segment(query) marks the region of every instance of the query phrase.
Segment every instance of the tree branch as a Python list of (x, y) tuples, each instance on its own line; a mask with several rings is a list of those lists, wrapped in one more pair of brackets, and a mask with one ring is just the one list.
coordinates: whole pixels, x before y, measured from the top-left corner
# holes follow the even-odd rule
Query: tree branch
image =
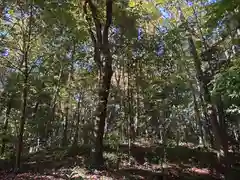
[(86, 0), (85, 3), (85, 10), (83, 11), (87, 12), (86, 10), (86, 6), (88, 3), (91, 12), (92, 14), (92, 18), (93, 18), (96, 29), (97, 42), (98, 42), (101, 47), (102, 43), (102, 32), (101, 34), (102, 26), (100, 20), (97, 15), (97, 9), (95, 5), (93, 4), (92, 0)]
[[(99, 31), (98, 28), (102, 28), (101, 27), (101, 23), (100, 26), (98, 25), (100, 22), (98, 18), (97, 20), (96, 13), (96, 8), (91, 1), (92, 7), (92, 8), (90, 7), (92, 13), (92, 17), (93, 17), (95, 23), (97, 39), (95, 36), (91, 28), (91, 24), (90, 23), (91, 19), (88, 15), (87, 10), (87, 3), (88, 5), (90, 0), (86, 0), (84, 3), (83, 8), (84, 14), (86, 15), (86, 19), (88, 23), (89, 29), (88, 27), (88, 31), (91, 37), (92, 43), (93, 41), (94, 49), (94, 60), (98, 67), (99, 68), (101, 68), (102, 67), (101, 56), (100, 48), (102, 44), (102, 38), (101, 29)], [(99, 43), (99, 37), (101, 41)], [(95, 14), (93, 13), (94, 11), (95, 13)], [(94, 9), (95, 7), (95, 11)]]
[(103, 43), (106, 45), (108, 45), (108, 37), (109, 29), (111, 25), (112, 21), (112, 8), (113, 0), (106, 0), (106, 22), (104, 27), (103, 36)]

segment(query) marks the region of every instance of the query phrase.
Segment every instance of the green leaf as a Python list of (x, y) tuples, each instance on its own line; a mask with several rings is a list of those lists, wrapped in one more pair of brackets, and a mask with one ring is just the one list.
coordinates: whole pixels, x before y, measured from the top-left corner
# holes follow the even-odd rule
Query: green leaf
[(130, 5), (128, 6), (132, 8), (136, 6), (136, 1), (134, 0), (130, 0), (128, 5)]
[(14, 10), (12, 9), (11, 8), (8, 12), (8, 14), (13, 15), (14, 14)]

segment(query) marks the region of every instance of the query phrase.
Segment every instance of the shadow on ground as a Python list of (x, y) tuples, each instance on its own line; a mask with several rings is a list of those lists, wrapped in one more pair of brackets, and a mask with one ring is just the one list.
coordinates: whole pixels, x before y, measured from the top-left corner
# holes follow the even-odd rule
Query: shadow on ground
[[(131, 162), (128, 161), (127, 155), (129, 150), (127, 145), (122, 145), (118, 148), (118, 152), (115, 150), (107, 146), (105, 148), (106, 152), (114, 154), (113, 158), (106, 157), (106, 162), (107, 166), (104, 171), (98, 172), (89, 169), (88, 164), (90, 157), (90, 153), (91, 147), (87, 146), (83, 146), (70, 151), (59, 149), (53, 149), (36, 153), (24, 158), (24, 162), (21, 169), (21, 172), (17, 174), (12, 173), (13, 161), (0, 160), (0, 180), (9, 180), (13, 179), (17, 180), (24, 179), (24, 180), (31, 179), (51, 180), (58, 179), (73, 179), (77, 177), (84, 177), (84, 179), (88, 179), (92, 176), (96, 176), (97, 178), (104, 177), (104, 180), (113, 179), (133, 179), (138, 179), (155, 180), (160, 179), (171, 180), (175, 179), (184, 180), (216, 180), (221, 178), (215, 173), (218, 169), (217, 157), (214, 152), (209, 152), (205, 149), (201, 148), (177, 147), (170, 147), (166, 148), (167, 165), (164, 169), (159, 165), (161, 161), (163, 150), (162, 146), (142, 147), (134, 145), (131, 149)], [(239, 171), (235, 170), (238, 167), (239, 159), (238, 155), (234, 155), (233, 162), (234, 166), (234, 174), (231, 180), (235, 180), (234, 177), (240, 177)]]

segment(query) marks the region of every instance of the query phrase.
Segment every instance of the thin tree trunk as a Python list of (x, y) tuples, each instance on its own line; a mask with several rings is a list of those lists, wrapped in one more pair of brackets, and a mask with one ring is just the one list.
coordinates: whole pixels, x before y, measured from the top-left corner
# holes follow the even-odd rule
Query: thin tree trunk
[(136, 82), (136, 113), (135, 126), (134, 124), (135, 128), (135, 136), (138, 136), (139, 134), (138, 127), (140, 115), (140, 89), (139, 84), (140, 80), (139, 76), (140, 66), (140, 62), (139, 62), (140, 60), (137, 61), (137, 65), (136, 69), (137, 67)]
[(33, 112), (32, 119), (35, 120), (37, 114), (38, 108), (40, 104), (39, 100), (38, 100), (35, 105)]
[(131, 101), (130, 87), (131, 89), (130, 80), (130, 66), (129, 68), (130, 62), (128, 62), (127, 65), (127, 99), (128, 103), (127, 104), (128, 108), (127, 115), (127, 120), (128, 124), (127, 126), (128, 148), (128, 158), (130, 164), (131, 151), (132, 141), (132, 118), (131, 105), (132, 99)]
[(54, 122), (55, 118), (55, 114), (57, 103), (57, 101), (60, 89), (60, 83), (63, 73), (63, 68), (62, 66), (59, 72), (57, 84), (55, 88), (55, 90), (53, 98), (49, 108), (49, 119), (47, 119), (47, 121), (45, 125), (45, 128), (44, 137), (45, 138), (41, 139), (45, 141), (40, 143), (43, 143), (45, 145), (47, 145), (48, 138), (50, 137), (52, 132), (51, 127), (52, 122)]
[(73, 77), (74, 69), (73, 64), (75, 53), (75, 42), (73, 42), (73, 48), (71, 60), (72, 61), (70, 65), (70, 69), (68, 75), (67, 85), (67, 89), (66, 89), (68, 93), (67, 101), (64, 103), (66, 104), (65, 111), (65, 117), (64, 128), (63, 133), (62, 146), (66, 146), (67, 144), (68, 134), (69, 112), (71, 96), (71, 82), (73, 81)]
[(70, 94), (69, 95), (66, 102), (65, 103), (66, 107), (64, 108), (63, 117), (64, 121), (63, 130), (62, 138), (63, 136), (62, 141), (62, 147), (67, 146), (68, 140), (67, 141), (68, 137), (68, 131), (69, 115), (69, 108)]
[[(21, 109), (22, 114), (21, 116), (20, 123), (18, 139), (17, 151), (16, 158), (16, 170), (20, 169), (21, 157), (23, 146), (23, 139), (24, 129), (26, 118), (27, 99), (28, 93), (28, 89), (27, 84), (28, 80), (28, 76), (27, 74), (25, 75), (24, 84), (22, 98), (23, 103), (22, 104), (22, 111)], [(27, 73), (29, 72), (27, 71), (26, 71)]]
[(191, 82), (190, 81), (190, 85), (192, 92), (194, 107), (195, 115), (199, 130), (200, 134), (200, 140), (203, 146), (205, 147), (206, 145), (205, 140), (206, 138), (204, 136), (205, 133), (203, 131), (203, 127), (202, 123), (199, 109), (195, 93), (194, 88)]
[[(198, 55), (196, 47), (192, 37), (191, 32), (187, 32), (189, 31), (189, 29), (188, 25), (185, 25), (186, 32), (190, 33), (188, 36), (188, 43), (190, 48), (190, 52), (193, 58), (194, 62), (195, 69), (196, 71), (196, 75), (200, 85), (200, 90), (203, 95), (204, 99), (204, 101), (207, 105), (210, 119), (213, 130), (215, 136), (217, 149), (220, 151), (220, 150), (222, 146), (224, 151), (229, 148), (227, 148), (222, 136), (220, 127), (218, 121), (218, 117), (216, 109), (213, 103), (212, 104), (211, 96), (209, 91), (208, 86), (204, 77), (203, 72), (201, 68), (201, 61)], [(179, 5), (178, 10), (180, 14), (180, 20), (182, 23), (186, 23), (186, 21), (181, 9)], [(229, 153), (225, 152), (223, 153), (226, 155)]]
[(131, 144), (134, 142), (135, 138), (135, 132), (133, 110), (133, 88), (131, 82), (132, 84), (132, 74), (131, 69), (132, 71), (132, 66), (130, 61), (129, 59), (128, 66), (128, 72), (127, 70), (128, 78), (127, 92), (128, 100), (128, 121), (129, 125), (127, 126), (129, 126), (128, 130), (129, 142), (129, 149), (131, 148)]
[(68, 126), (68, 106), (66, 109), (66, 115), (64, 112), (63, 115), (64, 121), (63, 132), (62, 147), (66, 146), (67, 144), (67, 140)]
[(16, 159), (15, 170), (17, 170), (17, 172), (20, 168), (21, 158), (23, 147), (23, 141), (24, 129), (26, 118), (27, 101), (28, 95), (28, 81), (29, 75), (28, 60), (28, 56), (30, 48), (30, 44), (32, 31), (32, 27), (33, 9), (33, 5), (31, 0), (31, 3), (28, 8), (29, 8), (29, 14), (30, 14), (28, 26), (28, 31), (26, 35), (24, 32), (23, 37), (23, 53), (24, 51), (23, 58), (24, 68), (23, 73), (24, 79), (23, 83), (22, 102), (22, 106), (20, 122), (18, 139), (16, 155)]
[(201, 87), (199, 88), (200, 90), (200, 94), (199, 96), (200, 102), (204, 116), (205, 122), (203, 126), (204, 129), (206, 134), (208, 135), (211, 147), (213, 148), (214, 146), (214, 139), (211, 129), (212, 129), (211, 124), (209, 118), (210, 120), (209, 114), (208, 116), (206, 104), (204, 101), (204, 100), (203, 96), (201, 92), (202, 92)]
[(133, 109), (134, 105), (133, 93), (133, 89), (134, 88), (130, 87), (130, 100), (129, 107), (130, 105), (129, 109), (130, 107), (129, 111), (130, 115), (129, 113), (130, 123), (130, 133), (131, 143), (134, 143), (135, 141), (135, 135), (136, 135), (135, 131), (135, 127), (134, 114), (134, 107)]
[(8, 127), (9, 117), (11, 111), (12, 105), (12, 101), (11, 98), (7, 104), (7, 107), (5, 117), (3, 129), (3, 133), (2, 142), (1, 151), (0, 155), (3, 155), (5, 151), (6, 141), (7, 131)]
[(80, 104), (81, 100), (80, 102), (80, 97), (79, 97), (77, 105), (77, 120), (76, 125), (74, 138), (73, 142), (72, 147), (76, 147), (77, 146), (79, 131), (79, 129), (80, 119), (81, 121), (80, 116)]

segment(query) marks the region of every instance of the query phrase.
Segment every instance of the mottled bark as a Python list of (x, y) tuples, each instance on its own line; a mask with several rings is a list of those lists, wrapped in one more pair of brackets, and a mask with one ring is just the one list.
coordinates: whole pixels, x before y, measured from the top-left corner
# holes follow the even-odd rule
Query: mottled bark
[[(112, 8), (113, 0), (105, 0), (106, 12), (106, 20), (104, 26), (102, 24), (99, 18), (98, 14), (98, 10), (95, 4), (90, 0), (86, 0), (84, 4), (84, 10), (86, 18), (89, 23), (89, 32), (91, 36), (94, 48), (94, 59), (98, 67), (99, 73), (99, 90), (98, 94), (99, 100), (97, 107), (96, 115), (97, 125), (95, 145), (93, 157), (93, 164), (97, 169), (101, 168), (104, 164), (103, 155), (103, 140), (105, 124), (105, 120), (107, 115), (107, 108), (109, 92), (111, 83), (111, 79), (113, 74), (112, 65), (112, 57), (110, 49), (109, 40), (109, 29), (112, 22)], [(91, 20), (93, 21), (95, 26), (96, 31), (95, 36), (90, 25)], [(88, 6), (91, 12), (91, 17), (89, 16), (87, 8)]]
[(12, 106), (12, 102), (11, 98), (7, 104), (6, 112), (4, 121), (3, 132), (2, 143), (0, 155), (3, 155), (5, 151), (6, 142), (7, 138), (6, 139), (8, 126), (9, 121), (9, 117), (11, 110)]

